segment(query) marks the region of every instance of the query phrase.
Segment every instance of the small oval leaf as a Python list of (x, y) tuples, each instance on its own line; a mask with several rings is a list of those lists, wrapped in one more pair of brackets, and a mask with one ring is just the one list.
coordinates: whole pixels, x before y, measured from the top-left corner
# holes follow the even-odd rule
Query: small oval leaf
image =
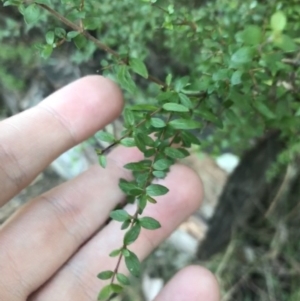
[(164, 194), (168, 193), (169, 189), (164, 186), (157, 184), (153, 184), (149, 185), (146, 189), (147, 194), (150, 196), (157, 196), (166, 195)]
[(123, 222), (129, 220), (131, 218), (129, 214), (124, 210), (122, 209), (118, 209), (120, 210), (115, 210), (110, 213), (110, 217), (114, 220), (121, 222)]
[(142, 60), (135, 58), (131, 58), (129, 61), (129, 65), (134, 72), (140, 75), (145, 78), (148, 78), (148, 73), (147, 68)]
[(161, 225), (158, 221), (153, 218), (149, 217), (143, 217), (139, 219), (139, 222), (142, 227), (146, 229), (153, 230), (157, 229), (161, 227)]
[(167, 111), (174, 112), (189, 112), (189, 109), (184, 106), (184, 105), (173, 103), (166, 103), (163, 105), (163, 109)]
[(137, 256), (132, 252), (128, 250), (129, 254), (129, 255), (125, 257), (125, 262), (126, 266), (131, 274), (136, 277), (139, 277), (140, 273), (140, 262)]
[(119, 282), (120, 283), (124, 285), (130, 285), (130, 282), (127, 276), (121, 273), (117, 273), (116, 276), (116, 278)]
[(107, 270), (108, 271), (104, 271), (98, 274), (97, 277), (102, 280), (106, 280), (110, 279), (113, 275), (114, 274), (113, 271)]
[(124, 237), (124, 245), (128, 245), (133, 243), (138, 237), (140, 233), (141, 229), (141, 225), (138, 223), (136, 223), (132, 228), (127, 231)]

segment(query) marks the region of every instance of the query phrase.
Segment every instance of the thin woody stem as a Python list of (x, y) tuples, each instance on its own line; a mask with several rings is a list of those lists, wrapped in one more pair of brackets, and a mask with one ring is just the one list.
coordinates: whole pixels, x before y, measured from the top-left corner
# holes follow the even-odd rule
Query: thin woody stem
[[(54, 16), (63, 23), (74, 30), (74, 31), (78, 31), (80, 33), (89, 40), (93, 42), (97, 47), (105, 51), (122, 62), (122, 63), (127, 65), (127, 63), (123, 60), (121, 60), (120, 55), (115, 51), (94, 37), (88, 32), (79, 26), (69, 20), (59, 13), (48, 6), (44, 4), (36, 3), (37, 5), (47, 11)], [(166, 84), (157, 78), (149, 74), (148, 79), (148, 80), (155, 83), (159, 85), (163, 88), (167, 88)]]
[[(154, 155), (150, 168), (149, 172), (148, 177), (143, 188), (145, 190), (147, 186), (151, 183), (154, 177), (152, 176), (153, 166), (159, 153), (159, 150), (157, 149)], [(115, 277), (115, 276), (118, 272), (123, 256), (122, 252), (121, 252), (118, 259), (116, 266), (114, 270), (114, 273), (110, 283), (114, 283)], [(135, 222), (138, 217), (139, 213), (139, 206), (137, 206), (137, 208), (133, 216), (132, 217), (132, 222), (129, 229), (130, 229), (134, 226)], [(165, 128), (161, 133), (159, 139), (163, 139), (163, 137), (165, 133)], [(126, 249), (127, 247), (127, 245), (125, 243), (122, 247), (122, 249)], [(168, 122), (172, 117), (172, 112), (168, 117)], [(174, 137), (176, 138), (176, 137), (178, 133), (176, 133)]]
[[(110, 149), (119, 144), (122, 139), (126, 138), (132, 134), (133, 133), (133, 129), (126, 134), (124, 135), (119, 139), (104, 149), (103, 150), (97, 149), (96, 151), (98, 154), (102, 154), (107, 153)], [(135, 128), (137, 128), (141, 125), (145, 123), (147, 120), (148, 119), (143, 119), (143, 120), (139, 122), (139, 123), (135, 125)], [(162, 110), (162, 108), (160, 108), (152, 112), (149, 116), (152, 116), (156, 114)]]

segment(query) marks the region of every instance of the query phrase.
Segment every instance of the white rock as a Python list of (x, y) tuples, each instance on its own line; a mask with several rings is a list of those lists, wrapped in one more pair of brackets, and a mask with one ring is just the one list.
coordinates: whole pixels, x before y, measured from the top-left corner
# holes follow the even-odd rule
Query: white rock
[(224, 153), (216, 159), (216, 162), (218, 166), (224, 170), (229, 173), (232, 173), (239, 163), (239, 159), (236, 155), (229, 153)]
[(146, 301), (152, 301), (156, 297), (163, 287), (164, 284), (163, 279), (159, 278), (150, 278), (148, 274), (144, 274), (142, 282), (142, 288)]

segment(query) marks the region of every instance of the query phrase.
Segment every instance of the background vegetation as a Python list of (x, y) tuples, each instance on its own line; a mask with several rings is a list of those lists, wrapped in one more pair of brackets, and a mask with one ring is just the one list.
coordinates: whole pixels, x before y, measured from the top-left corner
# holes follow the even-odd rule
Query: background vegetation
[[(101, 73), (116, 80), (124, 90), (128, 104), (165, 101), (179, 103), (187, 107), (196, 106), (192, 117), (201, 123), (201, 130), (194, 132), (200, 140), (200, 150), (207, 151), (214, 155), (227, 150), (240, 154), (269, 132), (278, 131), (285, 142), (285, 149), (280, 153), (277, 164), (269, 171), (269, 177), (281, 171), (280, 167), (293, 164), (299, 152), (300, 98), (299, 94), (300, 36), (300, 0), (265, 1), (243, 0), (178, 1), (166, 0), (137, 1), (55, 0), (23, 1), (18, 0), (2, 1), (4, 5), (0, 10), (0, 66), (1, 110), (3, 117), (15, 113), (20, 107), (13, 110), (9, 103), (12, 98), (23, 98), (31, 84), (41, 79), (36, 77), (48, 72), (50, 67), (60, 62), (67, 62), (63, 68), (76, 68), (79, 76), (89, 73)], [(291, 301), (300, 299), (299, 281), (299, 238), (295, 212), (299, 212), (291, 205), (287, 210), (288, 214), (277, 223), (267, 221), (260, 226), (262, 238), (254, 242), (258, 245), (249, 249), (244, 234), (237, 233), (236, 239), (226, 252), (207, 264), (222, 278), (223, 291), (227, 292), (223, 300), (284, 300)], [(49, 7), (89, 33), (86, 37), (57, 17)], [(100, 46), (91, 41), (90, 36), (102, 42)], [(53, 84), (44, 94), (50, 93), (57, 86)], [(243, 256), (235, 251), (245, 249)], [(290, 200), (291, 196), (286, 196), (286, 201)], [(234, 295), (239, 288), (241, 293)], [(286, 239), (290, 234), (293, 239)]]

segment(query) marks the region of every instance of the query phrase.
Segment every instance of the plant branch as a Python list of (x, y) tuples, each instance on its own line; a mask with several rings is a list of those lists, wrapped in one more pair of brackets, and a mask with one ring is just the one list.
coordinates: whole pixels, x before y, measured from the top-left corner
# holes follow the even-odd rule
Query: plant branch
[[(160, 152), (160, 148), (157, 148), (153, 157), (152, 163), (149, 170), (148, 177), (145, 182), (143, 189), (145, 190), (148, 185), (152, 182), (154, 178), (152, 174), (154, 168), (154, 164)], [(118, 258), (118, 260), (115, 269), (114, 269), (112, 278), (110, 284), (114, 283), (115, 277), (115, 276), (118, 272), (123, 256), (122, 252), (121, 252)], [(129, 227), (129, 230), (134, 226), (135, 222), (138, 217), (139, 213), (139, 207), (137, 204), (137, 209), (132, 217), (132, 221)], [(163, 140), (166, 129), (164, 129), (160, 134), (159, 138), (157, 139)], [(170, 146), (176, 137), (177, 137), (178, 133), (178, 131), (171, 140), (170, 144)], [(172, 117), (172, 112), (168, 117), (168, 121), (170, 121)], [(121, 249), (126, 249), (128, 245), (124, 244)]]
[[(87, 31), (82, 28), (69, 20), (50, 7), (44, 4), (36, 3), (37, 5), (47, 11), (63, 23), (75, 31), (77, 31), (80, 33), (89, 40), (93, 42), (98, 48), (105, 51), (110, 54), (114, 57), (119, 60), (124, 64), (127, 65), (125, 61), (121, 59), (120, 55), (115, 51), (94, 37)], [(148, 80), (162, 86), (162, 88), (166, 88), (167, 86), (166, 84), (157, 78), (149, 74), (148, 79)]]
[[(100, 155), (101, 155), (109, 151), (110, 149), (119, 144), (122, 139), (126, 138), (132, 134), (133, 132), (133, 130), (132, 130), (128, 132), (128, 133), (124, 135), (113, 143), (104, 149), (103, 150), (99, 149), (96, 149), (97, 154)], [(135, 128), (137, 128), (143, 124), (148, 120), (145, 118), (135, 125)], [(152, 112), (149, 116), (152, 116), (158, 113), (163, 109), (161, 108), (158, 109)]]

